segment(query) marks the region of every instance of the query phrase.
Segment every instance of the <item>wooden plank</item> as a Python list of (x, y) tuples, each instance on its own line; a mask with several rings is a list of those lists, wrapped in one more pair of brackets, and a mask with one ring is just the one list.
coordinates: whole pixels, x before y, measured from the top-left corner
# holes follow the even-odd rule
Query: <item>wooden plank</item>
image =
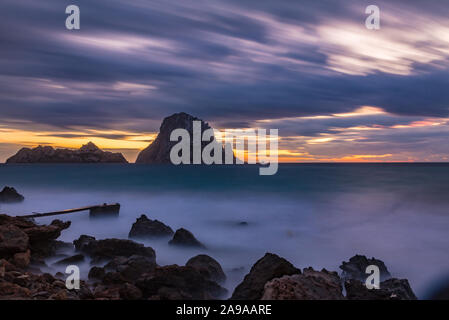
[(36, 218), (50, 216), (60, 215), (89, 210), (96, 210), (100, 209), (102, 211), (108, 211), (109, 208), (111, 208), (113, 212), (117, 211), (117, 207), (120, 208), (120, 204), (104, 204), (102, 205), (88, 206), (79, 208), (63, 210), (61, 211), (57, 211), (45, 213), (34, 213), (30, 215), (19, 216), (25, 218)]

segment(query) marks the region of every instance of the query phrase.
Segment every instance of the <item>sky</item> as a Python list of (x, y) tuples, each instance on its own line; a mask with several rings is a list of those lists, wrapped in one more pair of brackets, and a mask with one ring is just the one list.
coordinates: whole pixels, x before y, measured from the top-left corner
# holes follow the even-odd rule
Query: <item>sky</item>
[[(23, 147), (47, 145), (74, 149), (91, 140), (104, 150), (122, 152), (130, 162), (155, 138), (163, 118), (177, 112), (187, 112), (204, 120), (217, 129), (267, 128), (279, 130), (280, 161), (292, 162), (449, 161), (449, 3), (445, 1), (398, 0), (394, 1), (360, 0), (281, 1), (215, 0), (109, 0), (81, 1), (41, 0), (1, 0), (0, 9), (0, 163)], [(365, 7), (375, 4), (380, 8), (380, 30), (368, 30), (365, 26)], [(81, 30), (67, 30), (65, 7), (71, 4), (79, 5)]]

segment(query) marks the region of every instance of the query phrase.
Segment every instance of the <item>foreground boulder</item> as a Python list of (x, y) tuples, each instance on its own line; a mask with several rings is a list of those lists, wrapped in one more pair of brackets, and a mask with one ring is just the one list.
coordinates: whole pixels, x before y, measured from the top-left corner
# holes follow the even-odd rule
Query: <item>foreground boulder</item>
[(179, 228), (181, 229), (176, 230), (172, 240), (168, 241), (170, 245), (182, 246), (193, 247), (205, 248), (205, 246), (195, 238), (195, 236), (189, 231), (183, 228)]
[(24, 197), (20, 194), (12, 187), (10, 187), (6, 186), (0, 193), (0, 203), (11, 203), (20, 202), (24, 201)]
[(84, 281), (80, 281), (80, 290), (69, 290), (67, 289), (64, 281), (58, 279), (47, 273), (37, 275), (29, 272), (24, 272), (5, 260), (0, 260), (0, 300), (22, 300), (26, 299), (39, 300), (69, 300), (92, 299), (93, 296), (88, 286)]
[(324, 269), (321, 271), (316, 271), (311, 268), (304, 269), (302, 274), (296, 274), (273, 279), (265, 284), (262, 300), (341, 300), (345, 299), (342, 293), (341, 279), (336, 272), (330, 272)]
[(163, 237), (169, 237), (174, 234), (173, 230), (168, 226), (161, 222), (157, 220), (152, 220), (148, 219), (146, 215), (141, 215), (132, 226), (131, 230), (130, 230), (128, 238), (141, 239), (147, 239)]
[(379, 289), (368, 289), (365, 284), (358, 280), (352, 279), (345, 281), (346, 297), (351, 300), (416, 300), (417, 298), (410, 286), (408, 280), (404, 279), (398, 279), (392, 278), (379, 283)]
[(144, 298), (149, 299), (191, 300), (218, 299), (223, 297), (227, 291), (216, 283), (207, 279), (195, 269), (191, 267), (172, 265), (171, 266), (157, 267), (152, 274), (137, 280), (136, 285), (141, 291)]
[(246, 275), (242, 283), (237, 286), (232, 295), (231, 299), (236, 300), (256, 300), (261, 299), (264, 292), (264, 287), (267, 282), (275, 278), (279, 278), (286, 275), (301, 274), (300, 270), (296, 268), (289, 262), (283, 258), (271, 253), (266, 253), (264, 257), (258, 260), (251, 269), (249, 274)]
[(74, 241), (75, 249), (88, 255), (96, 261), (105, 260), (110, 260), (116, 257), (122, 256), (123, 257), (129, 257), (133, 255), (140, 255), (151, 259), (155, 261), (156, 257), (155, 252), (151, 247), (146, 247), (142, 244), (130, 240), (116, 239), (111, 239), (97, 240), (93, 237), (82, 235), (80, 238)]
[(222, 283), (226, 280), (226, 276), (220, 264), (214, 259), (207, 255), (201, 254), (189, 259), (186, 265), (195, 269), (203, 275), (206, 279), (214, 281), (218, 283)]
[(27, 148), (22, 148), (13, 156), (6, 160), (6, 164), (17, 163), (128, 163), (121, 153), (104, 152), (91, 142), (88, 143), (77, 150), (63, 149), (55, 149), (50, 146), (39, 146), (33, 149)]
[(19, 228), (13, 225), (0, 225), (0, 257), (10, 257), (17, 253), (24, 252), (28, 249), (29, 245), (29, 238), (27, 234)]
[(366, 272), (366, 268), (370, 265), (375, 265), (379, 268), (381, 281), (386, 279), (391, 278), (391, 275), (387, 269), (383, 261), (373, 258), (369, 259), (365, 256), (361, 255), (356, 255), (349, 259), (349, 262), (343, 262), (339, 268), (343, 270), (342, 275), (342, 279), (355, 279), (364, 282), (369, 275)]
[[(134, 255), (127, 258), (125, 257), (117, 257), (104, 266), (105, 271), (116, 273), (120, 274), (120, 278), (128, 282), (133, 282), (145, 274), (149, 274), (153, 272), (157, 266), (154, 258), (142, 256)], [(107, 280), (108, 273), (105, 274)]]

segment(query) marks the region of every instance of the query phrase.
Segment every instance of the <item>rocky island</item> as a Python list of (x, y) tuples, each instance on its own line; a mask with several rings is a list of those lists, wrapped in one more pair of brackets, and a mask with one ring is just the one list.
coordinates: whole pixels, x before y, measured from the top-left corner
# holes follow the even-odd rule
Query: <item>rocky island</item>
[(93, 143), (89, 142), (78, 150), (64, 149), (55, 149), (50, 146), (39, 146), (33, 149), (27, 148), (23, 148), (17, 152), (18, 153), (11, 157), (6, 161), (7, 164), (22, 163), (127, 163), (127, 161), (121, 153), (115, 153), (103, 151)]
[[(211, 128), (208, 123), (198, 118), (183, 112), (177, 113), (165, 118), (161, 124), (159, 133), (155, 140), (146, 148), (139, 153), (136, 162), (138, 164), (171, 164), (170, 154), (171, 148), (179, 142), (176, 141), (170, 141), (170, 136), (174, 129), (184, 129), (188, 131), (191, 137), (193, 135), (193, 121), (201, 121), (201, 133)], [(201, 151), (207, 145), (215, 140), (215, 137), (210, 141), (201, 141)], [(193, 148), (193, 143), (191, 139), (190, 144), (191, 151)], [(225, 152), (223, 148), (223, 162)], [(191, 158), (192, 158), (192, 151), (191, 153)]]

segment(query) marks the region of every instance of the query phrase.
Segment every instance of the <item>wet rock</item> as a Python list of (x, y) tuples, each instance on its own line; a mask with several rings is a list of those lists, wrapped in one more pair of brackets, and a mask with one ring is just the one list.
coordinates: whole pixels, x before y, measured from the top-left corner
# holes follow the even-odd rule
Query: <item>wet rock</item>
[(143, 256), (151, 259), (155, 262), (156, 257), (155, 252), (151, 247), (146, 247), (142, 244), (130, 240), (116, 239), (111, 239), (97, 240), (93, 237), (83, 235), (79, 239), (74, 241), (75, 248), (79, 251), (89, 255), (97, 261), (102, 260), (110, 260), (118, 256), (128, 257), (135, 255)]
[(143, 275), (151, 273), (155, 270), (157, 266), (155, 260), (151, 257), (142, 256), (136, 255), (127, 258), (123, 257), (117, 257), (103, 267), (108, 271), (110, 271), (118, 273), (124, 281), (129, 281), (133, 282)]
[(417, 298), (410, 286), (408, 280), (404, 279), (399, 279), (391, 278), (380, 283), (379, 285), (380, 289), (368, 289), (365, 284), (358, 280), (352, 279), (345, 281), (346, 297), (351, 300), (416, 300)]
[(218, 299), (222, 297), (226, 294), (226, 290), (213, 281), (208, 280), (194, 268), (185, 266), (170, 265), (172, 266), (157, 267), (152, 274), (140, 278), (135, 284), (142, 292), (143, 298), (160, 299), (195, 299), (199, 300), (210, 299)]
[(141, 215), (132, 226), (132, 227), (129, 233), (129, 238), (142, 239), (147, 239), (163, 237), (169, 237), (174, 234), (173, 230), (168, 226), (161, 222), (157, 220), (152, 220), (148, 219), (146, 215)]
[(120, 298), (120, 288), (118, 287), (109, 287), (102, 285), (98, 285), (100, 286), (95, 287), (93, 294), (93, 295), (95, 299), (104, 300), (119, 300)]
[(27, 268), (30, 263), (31, 257), (31, 255), (30, 250), (25, 251), (27, 252), (16, 253), (13, 258), (14, 264), (19, 267), (22, 268)]
[(84, 261), (85, 259), (84, 255), (80, 254), (76, 254), (76, 255), (71, 256), (60, 260), (56, 262), (55, 261), (55, 265), (67, 265), (76, 264)]
[(73, 250), (73, 244), (65, 242), (56, 240), (50, 240), (48, 241), (41, 241), (36, 243), (32, 243), (30, 247), (31, 247), (31, 252), (32, 264), (43, 266), (47, 266), (46, 265), (44, 260), (49, 257), (64, 253), (68, 250)]
[(101, 280), (104, 278), (105, 274), (105, 270), (103, 267), (99, 267), (95, 266), (91, 268), (88, 274), (88, 278), (91, 279), (96, 279)]
[(330, 272), (324, 269), (321, 271), (316, 271), (311, 268), (303, 269), (303, 274), (297, 274), (273, 279), (265, 284), (262, 300), (343, 300), (341, 280), (336, 272)]
[(29, 244), (29, 239), (28, 235), (19, 228), (14, 225), (10, 224), (11, 225), (0, 225), (0, 256), (10, 257), (17, 253), (23, 252), (27, 251)]
[(142, 298), (142, 291), (138, 288), (132, 284), (128, 283), (125, 283), (124, 285), (119, 288), (119, 290), (120, 298), (126, 300), (138, 300)]
[(183, 228), (179, 228), (181, 229), (176, 230), (172, 240), (169, 241), (169, 244), (174, 245), (181, 246), (194, 247), (205, 248), (205, 246), (195, 238), (195, 236), (189, 231)]
[(302, 272), (293, 266), (290, 262), (274, 254), (266, 253), (264, 257), (258, 260), (251, 269), (249, 274), (246, 275), (242, 283), (237, 286), (231, 298), (233, 300), (257, 300), (261, 298), (263, 294), (265, 284), (272, 279), (281, 277), (287, 275), (299, 274)]
[(31, 243), (43, 242), (57, 239), (61, 234), (62, 231), (70, 227), (71, 223), (70, 221), (64, 222), (60, 220), (53, 220), (50, 225), (37, 225), (34, 227), (23, 229), (30, 239)]
[(15, 188), (6, 186), (0, 193), (0, 203), (13, 203), (20, 202), (24, 201), (24, 197), (20, 194), (17, 192)]
[(349, 262), (343, 262), (339, 268), (343, 270), (342, 275), (342, 279), (355, 279), (364, 282), (369, 275), (366, 272), (366, 268), (370, 265), (375, 265), (379, 267), (380, 273), (380, 277), (381, 281), (386, 279), (391, 278), (391, 275), (387, 269), (383, 261), (373, 258), (369, 259), (365, 256), (361, 255), (356, 255), (349, 259)]
[(202, 274), (206, 279), (214, 281), (218, 283), (222, 283), (226, 280), (226, 276), (220, 264), (214, 259), (207, 255), (201, 254), (189, 259), (186, 265), (192, 267)]

